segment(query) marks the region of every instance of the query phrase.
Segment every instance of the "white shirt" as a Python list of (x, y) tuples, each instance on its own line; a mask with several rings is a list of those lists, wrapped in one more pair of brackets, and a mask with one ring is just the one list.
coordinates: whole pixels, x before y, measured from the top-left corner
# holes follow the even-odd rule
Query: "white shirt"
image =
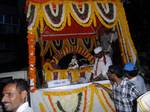
[(135, 84), (136, 87), (140, 92), (142, 94), (146, 92), (146, 86), (143, 78), (139, 75), (135, 76), (137, 77), (133, 77), (133, 78), (129, 80), (134, 84)]
[(102, 75), (102, 76), (106, 78), (107, 79), (108, 79), (107, 72), (110, 65), (112, 65), (112, 61), (110, 57), (107, 55), (105, 55), (106, 63), (105, 65), (104, 56), (98, 60), (98, 58), (96, 58), (95, 63), (93, 68), (94, 78), (100, 75), (101, 73)]
[(26, 102), (20, 106), (17, 110), (16, 112), (33, 112), (33, 111), (31, 107), (30, 108), (28, 102)]

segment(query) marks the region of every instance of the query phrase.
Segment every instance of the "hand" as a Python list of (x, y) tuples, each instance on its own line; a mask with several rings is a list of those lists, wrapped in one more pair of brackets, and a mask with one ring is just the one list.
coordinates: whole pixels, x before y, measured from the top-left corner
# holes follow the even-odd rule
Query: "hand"
[(99, 83), (91, 83), (93, 84), (97, 87), (103, 87), (101, 88), (105, 87), (101, 84)]
[(93, 77), (93, 81), (98, 81), (102, 80), (100, 75), (97, 75), (99, 76)]
[(103, 88), (109, 95), (111, 99), (112, 97), (112, 90), (108, 88), (101, 84), (97, 83), (93, 83), (96, 87), (100, 87)]
[(100, 87), (107, 91), (107, 92), (111, 92), (112, 90), (103, 85), (99, 83), (93, 83), (96, 87)]

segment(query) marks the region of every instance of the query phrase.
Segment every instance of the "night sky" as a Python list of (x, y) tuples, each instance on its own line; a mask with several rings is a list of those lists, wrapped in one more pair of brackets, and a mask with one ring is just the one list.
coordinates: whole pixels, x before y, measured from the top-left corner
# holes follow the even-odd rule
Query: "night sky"
[(130, 2), (128, 3), (124, 3), (124, 6), (126, 13), (127, 18), (130, 31), (132, 39), (133, 39), (135, 46), (137, 50), (138, 54), (141, 64), (146, 64), (150, 66), (149, 64), (150, 62), (149, 56), (150, 54), (150, 43), (149, 45), (150, 41), (149, 35), (150, 29), (150, 20), (149, 9), (149, 5), (146, 0), (127, 0)]

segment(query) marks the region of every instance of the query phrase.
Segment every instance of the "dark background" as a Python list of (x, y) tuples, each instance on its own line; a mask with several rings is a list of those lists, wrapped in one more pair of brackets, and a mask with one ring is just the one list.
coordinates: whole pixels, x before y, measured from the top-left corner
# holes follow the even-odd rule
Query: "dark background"
[[(27, 27), (25, 12), (24, 14), (25, 4), (25, 0), (0, 0), (0, 72), (6, 72), (18, 70), (22, 69), (26, 69), (28, 65), (28, 60), (27, 41), (27, 37), (26, 39), (27, 34), (27, 30), (26, 25)], [(1, 22), (2, 17), (5, 18), (5, 21)]]
[(133, 40), (138, 53), (139, 58), (141, 65), (148, 65), (150, 68), (150, 57), (149, 59), (150, 51), (150, 40), (149, 36), (150, 28), (150, 20), (149, 7), (150, 7), (147, 0), (125, 0), (124, 7), (126, 12), (126, 16), (127, 18), (130, 31), (131, 35)]
[[(25, 0), (0, 0), (0, 16), (1, 16), (5, 15), (6, 19), (6, 23), (0, 23), (0, 72), (5, 72), (18, 70), (27, 69), (28, 63), (27, 39), (27, 30), (26, 25), (27, 27), (25, 12), (24, 14), (25, 4)], [(122, 0), (123, 2), (126, 13), (126, 15), (128, 22), (131, 35), (135, 44), (135, 46), (138, 52), (139, 58), (141, 60), (141, 64), (145, 64), (149, 65), (150, 60), (148, 56), (149, 56), (150, 52), (149, 50), (150, 48), (150, 43), (149, 45), (150, 40), (149, 35), (150, 25), (149, 18), (150, 20), (148, 9), (149, 7), (147, 1), (141, 0)], [(13, 17), (13, 20), (9, 19)], [(11, 25), (10, 23), (11, 20)]]

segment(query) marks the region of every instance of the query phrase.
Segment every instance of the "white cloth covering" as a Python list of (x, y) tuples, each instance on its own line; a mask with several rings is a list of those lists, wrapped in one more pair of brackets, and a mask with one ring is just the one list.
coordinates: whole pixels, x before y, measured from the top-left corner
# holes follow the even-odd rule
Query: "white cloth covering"
[(16, 112), (33, 112), (33, 111), (31, 107), (30, 108), (28, 102), (26, 102), (20, 106), (17, 110)]
[(139, 97), (137, 100), (137, 112), (150, 112), (150, 91), (147, 92)]

